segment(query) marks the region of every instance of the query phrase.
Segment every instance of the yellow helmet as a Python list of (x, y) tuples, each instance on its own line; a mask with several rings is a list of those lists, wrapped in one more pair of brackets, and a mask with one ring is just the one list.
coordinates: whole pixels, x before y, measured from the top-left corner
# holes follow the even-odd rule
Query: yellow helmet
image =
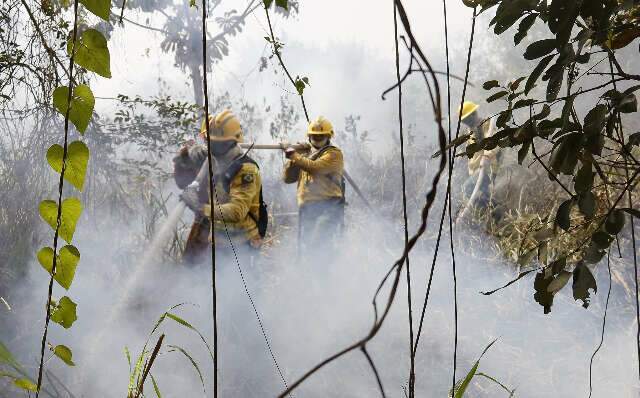
[[(463, 120), (473, 113), (478, 109), (479, 105), (474, 103), (470, 101), (464, 101), (462, 108), (461, 116), (461, 120)], [(460, 113), (460, 108), (458, 108), (458, 112)]]
[[(233, 140), (237, 142), (243, 142), (243, 134), (240, 122), (230, 109), (226, 109), (214, 116), (209, 114), (209, 135), (211, 141), (228, 141)], [(206, 125), (204, 119), (201, 126), (200, 135), (204, 138), (206, 138)]]
[(322, 116), (320, 116), (314, 120), (310, 123), (307, 131), (307, 135), (329, 135), (330, 139), (334, 135), (334, 131), (331, 123), (327, 119)]

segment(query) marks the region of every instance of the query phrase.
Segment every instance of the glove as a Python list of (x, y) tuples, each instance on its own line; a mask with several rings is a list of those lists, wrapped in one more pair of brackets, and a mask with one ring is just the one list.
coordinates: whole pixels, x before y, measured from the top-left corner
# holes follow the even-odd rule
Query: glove
[(294, 148), (290, 147), (286, 149), (285, 149), (284, 153), (286, 158), (289, 159), (291, 159), (296, 151)]
[(184, 202), (187, 207), (197, 214), (202, 214), (202, 206), (200, 202), (197, 189), (197, 185), (189, 185), (180, 195), (180, 199)]

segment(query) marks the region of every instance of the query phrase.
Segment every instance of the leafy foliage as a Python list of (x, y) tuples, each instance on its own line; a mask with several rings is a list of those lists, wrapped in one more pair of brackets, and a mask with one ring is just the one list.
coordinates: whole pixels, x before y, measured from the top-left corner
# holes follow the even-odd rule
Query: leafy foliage
[[(514, 38), (516, 46), (525, 40), (531, 27), (537, 23), (546, 25), (551, 36), (527, 44), (522, 58), (536, 62), (529, 74), (504, 84), (492, 79), (483, 85), (484, 90), (497, 90), (489, 94), (487, 102), (504, 101), (507, 107), (497, 114), (496, 125), (500, 130), (493, 136), (467, 146), (466, 153), (470, 157), (479, 151), (495, 148), (518, 148), (518, 162), (522, 165), (531, 152), (534, 158), (531, 162), (539, 164), (568, 197), (547, 217), (554, 220), (554, 226), (549, 228), (547, 220), (540, 220), (532, 234), (526, 235), (521, 243), (530, 248), (520, 251), (519, 262), (523, 266), (537, 260), (541, 267), (535, 278), (535, 300), (543, 306), (546, 313), (550, 311), (554, 295), (567, 284), (569, 275), (573, 275), (574, 298), (588, 306), (590, 290), (597, 291), (595, 280), (586, 264), (597, 264), (624, 228), (623, 197), (633, 196), (634, 180), (640, 171), (637, 146), (631, 135), (625, 133), (621, 115), (637, 112), (636, 84), (623, 90), (620, 86), (640, 81), (640, 75), (625, 72), (617, 60), (615, 50), (628, 46), (639, 36), (640, 6), (637, 2), (556, 0), (550, 2), (537, 0), (480, 0), (464, 2), (470, 7), (479, 7), (481, 13), (494, 7), (495, 15), (491, 21), (495, 34), (503, 34), (519, 21)], [(583, 77), (591, 75), (603, 76), (605, 82), (595, 87), (574, 89)], [(582, 117), (576, 104), (580, 98), (581, 104), (598, 92)], [(537, 148), (546, 150), (541, 157)], [(518, 88), (524, 80), (524, 90)]]
[(454, 387), (449, 392), (448, 396), (452, 398), (463, 398), (472, 381), (474, 377), (481, 376), (485, 378), (490, 380), (496, 384), (500, 386), (505, 390), (512, 396), (514, 390), (510, 390), (497, 380), (496, 379), (481, 372), (478, 372), (480, 361), (485, 354), (497, 340), (494, 340), (486, 346), (478, 359), (476, 360), (471, 368), (464, 378), (457, 381)]

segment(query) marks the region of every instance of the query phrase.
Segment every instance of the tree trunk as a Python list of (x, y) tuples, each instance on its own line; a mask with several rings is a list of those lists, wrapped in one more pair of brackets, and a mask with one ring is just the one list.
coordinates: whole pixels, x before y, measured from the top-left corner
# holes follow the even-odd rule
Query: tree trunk
[(200, 65), (197, 63), (191, 63), (189, 66), (191, 79), (194, 92), (194, 100), (197, 105), (201, 107), (204, 101), (203, 98), (204, 97), (203, 90), (203, 82), (202, 75), (200, 71)]

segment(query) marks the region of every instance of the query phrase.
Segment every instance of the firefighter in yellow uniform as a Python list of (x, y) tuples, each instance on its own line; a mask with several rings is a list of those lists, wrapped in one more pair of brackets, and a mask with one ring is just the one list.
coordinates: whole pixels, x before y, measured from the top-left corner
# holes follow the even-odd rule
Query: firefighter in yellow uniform
[[(499, 158), (498, 146), (491, 150), (484, 150), (475, 153), (468, 163), (469, 177), (465, 183), (463, 188), (466, 198), (468, 198), (468, 203), (463, 210), (463, 213), (475, 207), (482, 208), (489, 206), (491, 199), (491, 191), (497, 169)], [(480, 115), (478, 111), (479, 105), (469, 101), (464, 101), (461, 112), (461, 122), (467, 126), (472, 134), (469, 143), (476, 142), (494, 135), (494, 128), (491, 120), (484, 120)]]
[(285, 149), (285, 156), (289, 159), (284, 168), (283, 178), (285, 183), (297, 183), (297, 201), (299, 208), (299, 243), (306, 249), (322, 250), (327, 248), (338, 239), (343, 227), (345, 199), (344, 194), (344, 181), (343, 174), (344, 166), (342, 150), (331, 144), (331, 139), (334, 135), (332, 124), (321, 116), (310, 123), (307, 134), (310, 145), (310, 151), (297, 151), (289, 147)]
[[(186, 245), (183, 257), (186, 262), (193, 263), (198, 262), (207, 253), (212, 232), (214, 234), (216, 247), (223, 255), (225, 251), (231, 251), (232, 245), (238, 250), (250, 252), (260, 247), (265, 233), (267, 220), (266, 207), (262, 199), (262, 186), (259, 168), (256, 162), (245, 154), (238, 144), (243, 141), (243, 134), (239, 120), (230, 110), (225, 110), (215, 116), (209, 116), (209, 130), (213, 172), (214, 196), (213, 205), (209, 201), (208, 171), (203, 172), (202, 181), (197, 181), (196, 177), (202, 168), (207, 168), (207, 146), (190, 144), (183, 147), (174, 159), (175, 180), (179, 188), (185, 189), (179, 198), (196, 214)], [(200, 135), (206, 140), (206, 126), (203, 121)]]

